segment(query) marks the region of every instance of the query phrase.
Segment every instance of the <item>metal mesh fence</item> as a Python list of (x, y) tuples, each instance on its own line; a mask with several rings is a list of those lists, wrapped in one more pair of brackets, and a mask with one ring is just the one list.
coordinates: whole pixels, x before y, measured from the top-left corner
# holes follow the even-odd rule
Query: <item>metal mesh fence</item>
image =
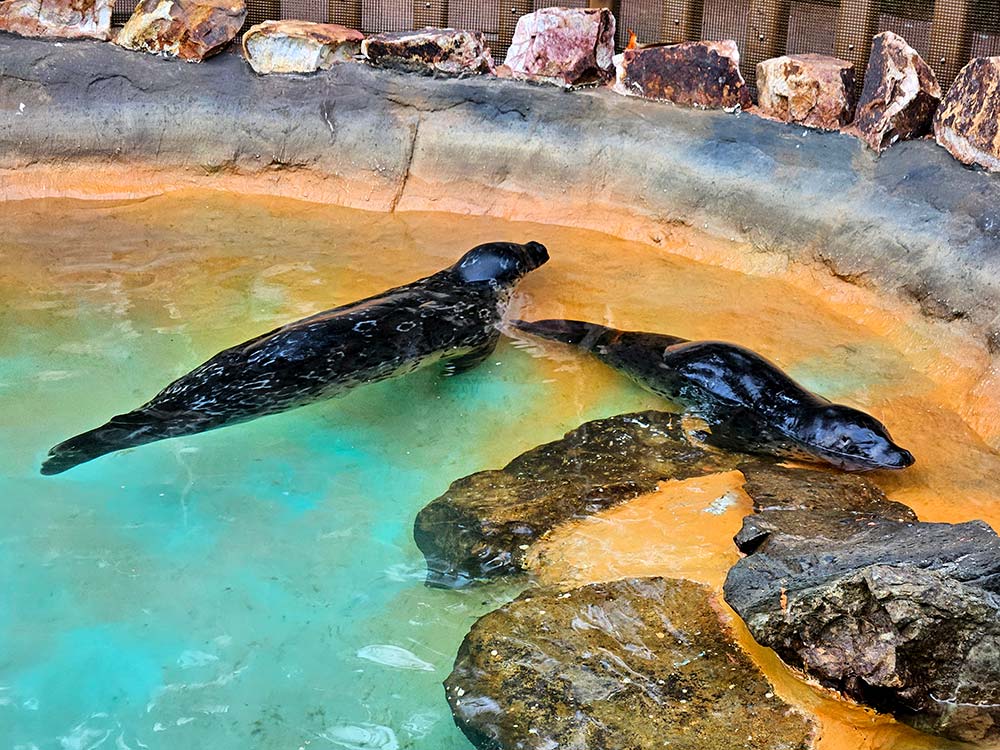
[[(614, 0), (610, 3), (589, 0), (590, 5), (611, 5), (618, 22), (617, 42), (620, 48), (627, 42), (629, 29), (635, 32), (641, 44), (678, 42), (701, 39), (735, 39), (741, 51), (741, 67), (745, 78), (754, 85), (756, 63), (779, 54), (814, 52), (834, 55), (855, 63), (860, 88), (873, 34), (889, 30), (901, 35), (931, 64), (943, 88), (948, 86), (960, 68), (972, 57), (1000, 55), (1000, 0)], [(498, 62), (502, 62), (519, 16), (554, 3), (543, 0), (248, 0), (248, 25), (268, 19), (293, 18), (342, 24), (369, 33), (417, 28), (424, 26), (446, 26), (482, 30)], [(123, 24), (134, 8), (135, 0), (116, 0), (113, 21)], [(587, 7), (588, 0), (563, 0), (562, 6)]]

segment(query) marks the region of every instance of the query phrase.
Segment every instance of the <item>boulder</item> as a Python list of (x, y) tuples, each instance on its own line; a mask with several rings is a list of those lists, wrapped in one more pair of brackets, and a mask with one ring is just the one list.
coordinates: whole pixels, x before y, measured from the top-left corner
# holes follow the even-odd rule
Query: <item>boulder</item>
[(815, 470), (789, 469), (774, 466), (740, 467), (747, 479), (744, 488), (754, 501), (755, 513), (746, 518), (735, 542), (747, 555), (732, 568), (725, 583), (725, 599), (739, 613), (758, 642), (774, 649), (784, 661), (825, 685), (923, 731), (958, 740), (995, 745), (1000, 742), (1000, 537), (982, 521), (957, 524), (920, 522), (908, 507), (889, 501), (875, 485), (862, 477)]
[(523, 15), (518, 19), (512, 41), (499, 74), (520, 79), (552, 83), (564, 87), (604, 81), (610, 79), (614, 52), (615, 19), (610, 10), (603, 8), (572, 8), (550, 7)]
[(478, 31), (426, 27), (417, 31), (391, 32), (370, 36), (362, 44), (362, 53), (368, 61), (377, 66), (427, 74), (440, 74), (452, 76), (489, 73), (493, 72), (493, 60), (482, 33)]
[(934, 132), (937, 143), (945, 148), (958, 160), (966, 164), (977, 164), (991, 171), (1000, 171), (1000, 63), (1000, 56), (972, 59), (959, 73), (937, 111), (934, 121)]
[(672, 45), (658, 45), (628, 49), (615, 57), (616, 80), (612, 88), (619, 94), (673, 102), (677, 104), (713, 109), (748, 108), (751, 104), (750, 94), (739, 69), (740, 55), (736, 44), (733, 40), (688, 42)]
[(566, 434), (562, 439), (522, 453), (501, 470), (483, 471), (455, 481), (446, 492), (421, 510), (415, 521), (414, 538), (427, 560), (429, 585), (460, 586), (480, 580), (522, 572), (532, 545), (550, 530), (583, 516), (593, 514), (656, 489), (661, 481), (694, 477), (729, 470), (746, 457), (715, 451), (688, 440), (679, 415), (650, 411), (591, 421)]
[(835, 57), (817, 54), (783, 55), (757, 64), (758, 113), (783, 122), (830, 130), (838, 130), (850, 122), (854, 113), (855, 97), (854, 93), (855, 77), (853, 64)]
[(245, 0), (142, 0), (115, 39), (115, 43), (127, 49), (178, 57), (189, 62), (198, 62), (218, 52), (238, 34), (246, 17)]
[(92, 38), (105, 41), (109, 38), (113, 0), (7, 0), (0, 4), (0, 30), (25, 36), (71, 38)]
[(293, 20), (267, 21), (249, 28), (244, 34), (242, 44), (245, 57), (255, 72), (262, 74), (275, 73), (306, 73), (329, 68), (335, 63), (352, 60), (359, 52), (364, 35), (358, 31), (334, 24), (324, 24)]
[(941, 91), (933, 71), (913, 48), (901, 37), (891, 32), (887, 31), (874, 36), (863, 89), (852, 128), (863, 141), (878, 152), (901, 140), (911, 139), (926, 134), (941, 96)]
[(722, 625), (708, 589), (692, 582), (659, 578), (641, 578), (594, 584), (566, 591), (530, 590), (510, 603), (478, 620), (466, 637), (444, 687), (457, 724), (475, 746), (489, 750), (561, 748), (599, 748), (603, 750), (634, 750), (660, 748), (730, 750), (793, 750), (813, 747), (813, 723), (774, 695), (771, 686)]

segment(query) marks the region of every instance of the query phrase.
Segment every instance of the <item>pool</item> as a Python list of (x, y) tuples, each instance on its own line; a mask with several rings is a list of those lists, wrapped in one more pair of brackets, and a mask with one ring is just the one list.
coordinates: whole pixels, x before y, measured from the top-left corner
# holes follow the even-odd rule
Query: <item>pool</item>
[[(435, 367), (356, 390), (347, 396), (238, 426), (112, 454), (51, 479), (37, 473), (48, 447), (140, 403), (215, 352), (277, 325), (437, 271), (479, 242), (539, 240), (548, 246), (552, 261), (521, 283), (513, 313), (523, 317), (582, 317), (620, 327), (738, 341), (777, 361), (806, 386), (875, 414), (919, 457), (912, 471), (878, 477), (885, 490), (929, 521), (981, 519), (1000, 529), (1000, 456), (964, 422), (956, 407), (974, 375), (961, 340), (943, 341), (886, 301), (884, 309), (845, 292), (814, 295), (773, 275), (753, 277), (682, 257), (708, 253), (721, 242), (681, 226), (662, 238), (656, 248), (580, 229), (433, 213), (373, 213), (284, 199), (192, 190), (124, 201), (28, 200), (0, 204), (5, 233), (0, 242), (0, 391), (6, 428), (0, 434), (0, 500), (5, 521), (0, 550), (0, 735), (14, 748), (407, 748), (464, 749), (470, 746), (452, 722), (441, 686), (463, 637), (475, 619), (513, 597), (524, 582), (453, 591), (425, 587), (423, 559), (411, 537), (414, 515), (458, 477), (502, 464), (590, 419), (664, 404), (601, 365), (558, 347), (506, 339), (482, 367), (447, 379)], [(665, 503), (641, 510), (629, 538), (658, 547), (654, 557), (612, 556), (573, 576), (604, 578), (642, 572), (683, 575), (716, 587), (738, 554), (730, 541), (743, 513), (706, 514), (704, 501)], [(743, 632), (739, 637), (785, 697), (821, 717), (824, 748), (940, 748), (945, 745), (869, 712), (840, 704), (800, 682)], [(692, 532), (665, 545), (661, 532), (667, 523)]]

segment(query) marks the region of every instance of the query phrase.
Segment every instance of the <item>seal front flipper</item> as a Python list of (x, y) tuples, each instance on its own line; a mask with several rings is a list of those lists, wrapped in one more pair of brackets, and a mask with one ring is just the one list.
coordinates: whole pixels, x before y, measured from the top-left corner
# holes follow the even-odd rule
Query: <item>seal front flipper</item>
[(473, 349), (466, 354), (447, 360), (444, 366), (444, 373), (446, 377), (458, 375), (467, 371), (473, 369), (490, 357), (495, 350), (499, 339), (499, 332), (484, 344)]

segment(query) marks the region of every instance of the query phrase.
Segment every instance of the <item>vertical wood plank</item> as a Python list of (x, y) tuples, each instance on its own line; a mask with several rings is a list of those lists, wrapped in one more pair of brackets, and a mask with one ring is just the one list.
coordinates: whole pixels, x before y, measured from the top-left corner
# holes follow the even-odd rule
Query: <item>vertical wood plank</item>
[(791, 0), (752, 0), (750, 7), (750, 14), (748, 26), (748, 37), (744, 53), (747, 66), (754, 70), (757, 63), (769, 58), (784, 54), (787, 44), (787, 34)]
[(856, 72), (856, 89), (861, 89), (867, 64), (871, 49), (872, 39), (877, 31), (879, 0), (841, 0), (835, 37), (835, 55), (854, 64)]
[(329, 22), (360, 30), (361, 26), (361, 0), (328, 0), (328, 6)]
[(414, 27), (418, 29), (424, 27), (446, 27), (448, 11), (447, 4), (447, 0), (413, 0), (413, 11)]
[(660, 37), (661, 43), (674, 44), (686, 41), (693, 41), (701, 39), (701, 34), (703, 15), (703, 0), (668, 0), (663, 5), (663, 13)]
[(935, 0), (928, 64), (933, 68), (943, 89), (947, 88), (960, 70), (970, 58), (972, 34), (970, 20), (972, 0)]

